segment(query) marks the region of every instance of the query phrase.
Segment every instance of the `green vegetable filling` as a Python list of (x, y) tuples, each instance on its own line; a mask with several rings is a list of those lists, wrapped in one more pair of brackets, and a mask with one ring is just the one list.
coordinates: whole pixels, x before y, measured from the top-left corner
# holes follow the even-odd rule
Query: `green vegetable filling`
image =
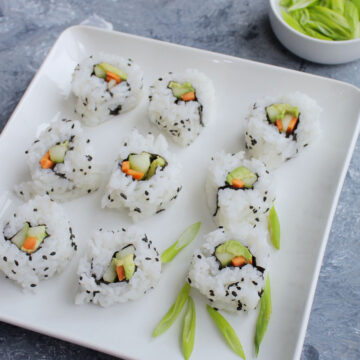
[(281, 0), (280, 3), (282, 16), (286, 23), (299, 32), (312, 37), (323, 40), (335, 41), (355, 39), (360, 37), (360, 0)]
[(228, 240), (217, 247), (215, 251), (215, 256), (220, 263), (221, 263), (221, 267), (224, 267), (232, 265), (237, 266), (242, 266), (252, 262), (252, 255), (248, 249), (248, 248), (243, 245), (238, 241), (234, 240)]
[(251, 172), (251, 170), (244, 166), (240, 166), (235, 169), (229, 173), (226, 179), (227, 183), (232, 186), (240, 188), (244, 187), (247, 188), (252, 188), (258, 177), (255, 173)]
[(60, 144), (50, 147), (49, 152), (50, 156), (50, 160), (54, 162), (55, 163), (62, 163), (64, 162), (65, 156), (69, 148), (69, 142), (68, 140)]
[(168, 89), (169, 88), (172, 90), (173, 96), (179, 99), (181, 99), (182, 96), (190, 92), (195, 92), (195, 91), (191, 83), (189, 82), (185, 82), (181, 84), (181, 83), (173, 81), (170, 81), (168, 85)]
[(166, 160), (162, 157), (158, 155), (154, 155), (146, 152), (143, 152), (139, 154), (133, 154), (129, 155), (128, 162), (129, 160), (130, 169), (138, 172), (143, 174), (142, 180), (148, 180), (152, 178), (155, 174), (158, 168), (164, 168), (167, 164)]
[(276, 103), (265, 108), (268, 119), (270, 123), (276, 125), (279, 131), (286, 133), (289, 135), (293, 132), (298, 122), (299, 116), (300, 115), (298, 107), (285, 103)]
[(94, 72), (97, 77), (100, 78), (106, 79), (107, 75), (107, 72), (110, 72), (120, 76), (121, 80), (127, 80), (128, 76), (127, 74), (118, 68), (110, 64), (103, 62), (100, 63), (94, 66)]
[(33, 253), (39, 248), (41, 244), (48, 235), (46, 231), (46, 225), (41, 225), (32, 227), (26, 222), (21, 230), (11, 238), (11, 242), (17, 246), (20, 250), (29, 254)]
[[(103, 276), (103, 281), (107, 283), (111, 283), (125, 281), (129, 281), (133, 276), (136, 268), (134, 258), (135, 249), (133, 245), (130, 245), (119, 251), (114, 254), (108, 267)], [(122, 271), (118, 272), (122, 266), (124, 273), (124, 278), (119, 278), (119, 272), (121, 275)]]

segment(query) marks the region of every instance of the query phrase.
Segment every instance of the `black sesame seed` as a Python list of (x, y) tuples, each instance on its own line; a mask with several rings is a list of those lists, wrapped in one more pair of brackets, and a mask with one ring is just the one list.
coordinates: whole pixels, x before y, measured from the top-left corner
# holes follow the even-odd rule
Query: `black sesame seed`
[(29, 285), (32, 287), (36, 287), (38, 285), (34, 284)]
[(146, 189), (145, 191), (145, 195), (149, 195), (149, 193)]
[(232, 291), (232, 294), (235, 298), (237, 295), (236, 291)]
[(252, 281), (252, 282), (255, 286), (259, 284), (258, 283), (254, 281)]
[(45, 267), (43, 271), (47, 271), (49, 268), (50, 267), (46, 267), (46, 269)]
[(45, 255), (44, 255), (41, 257), (45, 260), (47, 260), (47, 256)]
[(13, 269), (12, 272), (13, 274), (17, 274), (16, 273)]
[(34, 208), (33, 211), (36, 212), (39, 210), (36, 208)]
[(199, 258), (200, 260), (202, 258), (200, 254), (196, 256)]
[(263, 198), (264, 203), (267, 199), (267, 197), (265, 195)]
[(7, 262), (7, 257), (5, 255), (3, 258), (4, 263), (5, 262)]
[(192, 282), (190, 278), (188, 278), (188, 283), (191, 284), (191, 282)]
[(17, 260), (14, 261), (14, 262), (17, 267), (19, 264)]
[(260, 221), (259, 218), (255, 218), (255, 219), (258, 223)]
[(55, 256), (56, 254), (56, 252), (54, 251), (50, 253), (50, 256)]

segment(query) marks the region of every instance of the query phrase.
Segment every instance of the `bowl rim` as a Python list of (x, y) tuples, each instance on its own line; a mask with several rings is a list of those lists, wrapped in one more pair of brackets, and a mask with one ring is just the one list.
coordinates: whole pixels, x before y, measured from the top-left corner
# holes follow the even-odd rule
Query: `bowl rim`
[(270, 8), (273, 13), (278, 20), (289, 30), (293, 33), (302, 38), (306, 40), (314, 41), (315, 43), (324, 44), (328, 44), (334, 46), (340, 46), (344, 44), (349, 44), (349, 45), (353, 44), (360, 43), (360, 38), (347, 40), (326, 40), (314, 38), (310, 36), (301, 33), (294, 29), (289, 25), (287, 24), (280, 14), (278, 10), (280, 9), (280, 3), (279, 5), (280, 0), (269, 0), (270, 4)]

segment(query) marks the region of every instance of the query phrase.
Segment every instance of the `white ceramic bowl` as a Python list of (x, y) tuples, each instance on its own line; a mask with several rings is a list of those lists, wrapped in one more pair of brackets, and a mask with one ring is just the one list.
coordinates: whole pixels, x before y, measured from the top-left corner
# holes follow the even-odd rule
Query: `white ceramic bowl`
[(273, 30), (280, 42), (293, 53), (307, 60), (323, 64), (339, 64), (353, 61), (360, 58), (360, 38), (358, 39), (342, 41), (331, 41), (321, 40), (307, 36), (298, 32), (287, 24), (283, 19), (280, 11), (279, 0), (270, 0), (270, 13), (269, 11), (270, 22)]

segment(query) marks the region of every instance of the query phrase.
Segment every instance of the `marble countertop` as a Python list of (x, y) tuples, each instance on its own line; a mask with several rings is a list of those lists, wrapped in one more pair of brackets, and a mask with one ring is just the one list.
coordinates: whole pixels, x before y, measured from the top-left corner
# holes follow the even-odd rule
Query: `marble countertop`
[[(171, 0), (137, 0), (127, 1), (105, 0), (61, 0), (55, 1), (41, 0), (0, 0), (0, 130), (2, 129), (55, 40), (63, 30), (72, 25), (84, 23), (110, 28), (120, 31), (227, 54), (341, 80), (360, 86), (360, 61), (338, 66), (323, 66), (307, 62), (289, 53), (276, 39), (270, 27), (268, 16), (268, 1), (232, 0), (217, 0), (182, 2)], [(337, 208), (318, 283), (307, 332), (301, 360), (322, 360), (339, 359), (354, 360), (360, 358), (360, 262), (355, 254), (360, 254), (359, 230), (360, 226), (360, 143), (358, 143), (354, 153)], [(0, 360), (41, 359), (104, 359), (109, 360), (113, 357), (0, 322)]]

